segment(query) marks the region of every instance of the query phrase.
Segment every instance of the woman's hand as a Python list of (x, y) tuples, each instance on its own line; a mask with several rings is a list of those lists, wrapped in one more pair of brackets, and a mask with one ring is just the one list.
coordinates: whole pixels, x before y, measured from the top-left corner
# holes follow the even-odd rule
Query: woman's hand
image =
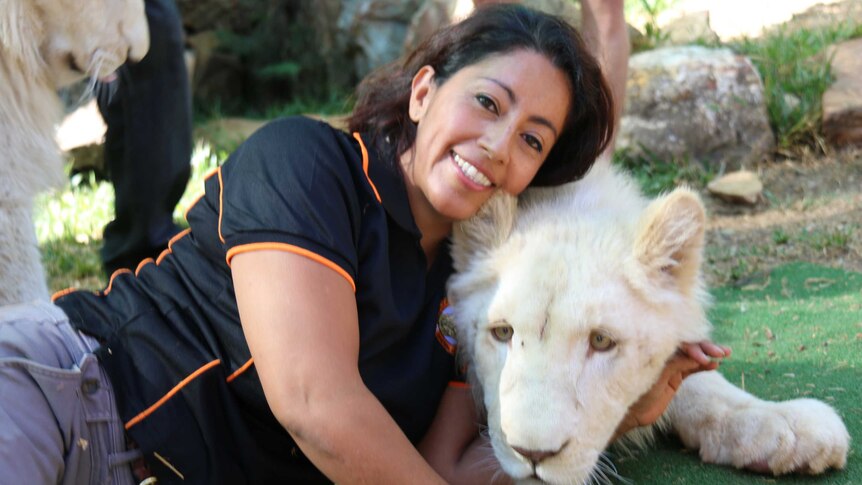
[(707, 341), (695, 343), (686, 343), (682, 345), (676, 354), (668, 361), (659, 378), (653, 386), (631, 406), (611, 441), (615, 440), (624, 434), (639, 426), (646, 426), (655, 423), (664, 412), (684, 379), (688, 376), (697, 372), (714, 370), (718, 368), (721, 358), (730, 356), (732, 349)]

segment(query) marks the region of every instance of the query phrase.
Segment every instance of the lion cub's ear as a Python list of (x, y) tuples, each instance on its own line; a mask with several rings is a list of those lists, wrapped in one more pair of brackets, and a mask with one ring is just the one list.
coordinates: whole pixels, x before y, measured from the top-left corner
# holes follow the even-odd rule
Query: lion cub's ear
[(698, 196), (689, 189), (680, 188), (652, 202), (643, 214), (640, 220), (634, 247), (634, 256), (645, 270), (648, 278), (654, 283), (664, 286), (672, 285), (677, 289), (687, 293), (694, 289), (699, 276), (706, 220), (705, 210)]
[(456, 271), (466, 271), (470, 264), (475, 261), (476, 257), (487, 253), (501, 244), (510, 236), (513, 227), (517, 210), (517, 198), (502, 192), (498, 193), (486, 202), (476, 215), (455, 225), (452, 236), (453, 242), (452, 258)]
[(0, 54), (10, 60), (20, 61), (27, 74), (35, 74), (39, 68), (39, 49), (43, 34), (43, 25), (39, 20), (35, 11), (29, 2), (14, 0), (0, 0)]

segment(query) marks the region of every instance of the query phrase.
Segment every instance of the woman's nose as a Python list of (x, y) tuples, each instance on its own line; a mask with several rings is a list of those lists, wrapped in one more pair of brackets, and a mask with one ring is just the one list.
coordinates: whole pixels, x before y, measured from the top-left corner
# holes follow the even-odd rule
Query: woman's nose
[(514, 130), (510, 125), (502, 123), (495, 123), (488, 127), (479, 141), (480, 146), (490, 160), (508, 165), (510, 146), (514, 134)]

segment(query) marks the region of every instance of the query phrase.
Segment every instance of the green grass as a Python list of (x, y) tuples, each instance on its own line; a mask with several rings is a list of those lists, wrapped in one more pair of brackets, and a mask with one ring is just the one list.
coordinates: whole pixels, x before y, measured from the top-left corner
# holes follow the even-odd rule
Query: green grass
[[(710, 314), (715, 327), (714, 340), (732, 347), (733, 355), (722, 364), (721, 372), (733, 383), (760, 397), (771, 400), (783, 400), (799, 398), (816, 398), (831, 404), (844, 419), (855, 442), (862, 438), (862, 300), (862, 274), (842, 271), (805, 263), (795, 263), (774, 269), (763, 283), (742, 288), (726, 287), (713, 291), (717, 301)], [(852, 443), (847, 468), (842, 471), (833, 471), (819, 477), (789, 476), (774, 478), (701, 463), (696, 453), (684, 450), (676, 438), (662, 438), (655, 449), (634, 457), (617, 460), (620, 474), (638, 484), (676, 484), (713, 485), (774, 483), (781, 485), (813, 484), (846, 485), (862, 483), (862, 457)]]
[(729, 44), (733, 50), (750, 57), (763, 79), (769, 120), (776, 137), (777, 148), (787, 150), (801, 145), (823, 148), (824, 144), (820, 131), (821, 121), (821, 97), (833, 80), (830, 71), (831, 60), (825, 52), (829, 45), (854, 37), (862, 36), (862, 25), (849, 22), (821, 29), (794, 29), (780, 28), (756, 39), (745, 39)]
[(713, 170), (691, 160), (666, 160), (644, 148), (644, 154), (635, 156), (626, 150), (619, 150), (614, 154), (613, 162), (627, 171), (634, 177), (645, 194), (654, 196), (671, 190), (675, 187), (683, 184), (697, 188), (702, 188), (715, 175)]
[[(113, 188), (110, 183), (97, 180), (92, 173), (72, 175), (69, 186), (65, 189), (44, 194), (37, 199), (34, 206), (34, 221), (50, 289), (56, 291), (71, 287), (90, 289), (101, 289), (105, 284), (98, 252), (101, 245), (103, 228), (113, 217)], [(184, 218), (185, 211), (203, 191), (203, 177), (211, 169), (224, 161), (228, 153), (214, 151), (209, 145), (197, 144), (192, 157), (192, 174), (186, 190), (174, 211), (174, 219), (181, 225), (186, 225)]]

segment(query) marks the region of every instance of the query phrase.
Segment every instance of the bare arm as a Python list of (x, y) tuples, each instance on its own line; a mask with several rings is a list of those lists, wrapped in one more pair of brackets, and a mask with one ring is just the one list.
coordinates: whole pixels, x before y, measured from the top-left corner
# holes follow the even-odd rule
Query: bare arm
[(243, 329), (270, 408), (309, 459), (329, 478), (338, 483), (444, 483), (415, 449), (381, 404), (362, 382), (357, 366), (359, 347), (358, 320), (354, 293), (348, 281), (327, 267), (302, 256), (280, 251), (255, 251), (236, 255), (232, 261), (233, 276)]
[(719, 367), (719, 359), (731, 356), (731, 349), (708, 341), (692, 343), (684, 343), (676, 353), (666, 364), (660, 377), (650, 390), (642, 396), (630, 408), (611, 440), (611, 443), (635, 427), (652, 425), (662, 416), (685, 378), (694, 373), (715, 370)]
[(419, 450), (429, 463), (451, 484), (475, 484), (506, 485), (512, 483), (511, 479), (503, 473), (494, 455), (488, 438), (479, 434), (480, 424), (476, 406), (470, 388), (465, 386), (449, 386), (445, 392), (431, 426), (419, 446)]
[[(624, 16), (624, 0), (581, 0), (582, 12), (582, 30), (586, 41), (591, 52), (598, 60), (605, 76), (609, 83), (614, 98), (616, 120), (618, 125), (623, 110), (625, 99), (628, 70), (628, 62), (631, 48), (628, 33), (628, 29)], [(613, 145), (607, 151), (612, 153)]]

